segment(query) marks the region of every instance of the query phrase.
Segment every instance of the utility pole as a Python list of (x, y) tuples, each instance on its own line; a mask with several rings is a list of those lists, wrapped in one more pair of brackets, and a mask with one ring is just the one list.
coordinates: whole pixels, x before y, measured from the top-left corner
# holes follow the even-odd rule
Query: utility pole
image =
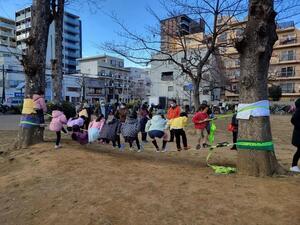
[(5, 78), (4, 63), (2, 66), (2, 98), (1, 103), (3, 104), (5, 100)]

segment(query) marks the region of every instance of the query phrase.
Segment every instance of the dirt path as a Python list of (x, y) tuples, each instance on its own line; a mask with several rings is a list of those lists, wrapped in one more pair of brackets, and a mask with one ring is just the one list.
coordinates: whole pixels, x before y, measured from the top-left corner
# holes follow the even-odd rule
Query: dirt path
[[(108, 146), (93, 145), (85, 147), (80, 146), (66, 138), (62, 141), (65, 147), (59, 151), (53, 150), (53, 142), (43, 143), (23, 152), (16, 152), (4, 157), (0, 157), (0, 225), (102, 225), (117, 224), (121, 225), (170, 224), (175, 225), (179, 224), (194, 225), (199, 224), (218, 225), (222, 224), (227, 225), (296, 225), (300, 224), (299, 206), (300, 202), (299, 189), (300, 177), (268, 178), (256, 178), (233, 175), (215, 175), (211, 169), (206, 167), (205, 158), (207, 151), (197, 151), (177, 152), (173, 151), (175, 145), (170, 145), (168, 154), (154, 153), (151, 145), (146, 145), (144, 153), (120, 152), (113, 150)], [(277, 151), (277, 155), (281, 163), (288, 168), (293, 152), (289, 136), (291, 132), (287, 117), (276, 117), (273, 121), (273, 133)], [(212, 162), (222, 165), (235, 165), (236, 153), (224, 148), (213, 155)], [(226, 127), (227, 122), (218, 122), (218, 141), (228, 140), (231, 134), (220, 131)], [(7, 142), (13, 133), (0, 132), (2, 143)], [(195, 137), (190, 135), (190, 143), (195, 143)], [(52, 135), (46, 135), (51, 141)]]

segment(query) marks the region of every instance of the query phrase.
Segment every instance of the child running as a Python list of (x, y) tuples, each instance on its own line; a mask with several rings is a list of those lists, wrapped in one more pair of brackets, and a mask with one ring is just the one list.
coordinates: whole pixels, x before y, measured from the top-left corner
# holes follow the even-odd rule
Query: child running
[(125, 122), (121, 127), (121, 132), (125, 140), (125, 142), (128, 142), (130, 147), (130, 150), (133, 150), (133, 143), (135, 140), (138, 149), (137, 152), (141, 152), (140, 142), (139, 141), (138, 134), (140, 130), (140, 123), (138, 119), (137, 118), (137, 113), (134, 111), (127, 117)]
[(208, 123), (208, 116), (207, 112), (208, 110), (208, 106), (204, 104), (201, 104), (198, 110), (192, 119), (193, 123), (194, 123), (197, 134), (198, 136), (199, 134), (198, 143), (195, 149), (200, 150), (203, 146), (203, 148), (207, 146), (206, 142), (208, 137), (206, 128)]
[(174, 129), (173, 130), (175, 136), (177, 148), (177, 151), (181, 151), (182, 150), (181, 145), (181, 138), (182, 136), (183, 147), (184, 145), (184, 150), (186, 150), (190, 149), (187, 144), (187, 138), (184, 129), (187, 125), (187, 123), (188, 117), (186, 112), (182, 112), (181, 114), (180, 112), (180, 117), (173, 119), (169, 121), (170, 129)]
[(154, 116), (148, 121), (146, 125), (146, 129), (145, 129), (149, 136), (152, 140), (152, 142), (156, 149), (156, 152), (160, 152), (160, 148), (159, 148), (157, 143), (156, 138), (163, 139), (162, 150), (162, 152), (166, 152), (166, 145), (168, 141), (168, 136), (166, 132), (165, 131), (167, 128), (167, 120), (164, 118), (162, 110), (158, 110)]
[(67, 121), (66, 117), (59, 106), (56, 106), (52, 109), (54, 109), (52, 112), (52, 119), (49, 128), (52, 131), (56, 132), (56, 138), (55, 149), (61, 148), (62, 146), (60, 145), (61, 137), (61, 132), (62, 130), (65, 134), (66, 133), (68, 132), (64, 129), (63, 125), (67, 123)]
[(102, 114), (100, 114), (99, 117), (91, 122), (90, 121), (88, 132), (88, 139), (89, 143), (95, 142), (95, 141), (99, 139), (100, 135), (100, 132), (105, 122), (104, 115)]

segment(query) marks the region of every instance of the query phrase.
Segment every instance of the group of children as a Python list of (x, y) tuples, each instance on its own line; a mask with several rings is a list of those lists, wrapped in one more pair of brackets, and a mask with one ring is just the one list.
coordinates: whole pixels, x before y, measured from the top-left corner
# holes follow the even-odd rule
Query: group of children
[[(122, 150), (124, 145), (121, 145), (121, 134), (126, 144), (127, 143), (132, 151), (134, 142), (139, 153), (142, 148), (139, 138), (139, 133), (141, 133), (143, 143), (147, 141), (147, 136), (149, 136), (157, 152), (166, 152), (166, 147), (168, 142), (173, 142), (174, 138), (176, 139), (176, 146), (178, 151), (190, 149), (185, 131), (188, 121), (188, 115), (184, 112), (180, 112), (180, 108), (174, 101), (167, 112), (167, 120), (164, 115), (164, 111), (159, 109), (150, 113), (145, 105), (140, 108), (135, 108), (131, 110), (127, 109), (126, 105), (121, 105), (119, 109), (110, 111), (106, 118), (101, 114), (95, 119), (89, 122), (86, 127), (88, 119), (84, 108), (78, 112), (77, 117), (71, 118), (67, 120), (60, 107), (56, 106), (52, 113), (52, 120), (50, 124), (50, 130), (56, 132), (56, 139), (55, 148), (60, 148), (61, 132), (67, 133), (71, 132), (72, 139), (82, 144), (92, 143), (97, 141), (100, 143), (107, 144), (111, 142), (113, 147)], [(208, 113), (209, 107), (203, 103), (192, 119), (195, 128), (199, 137), (196, 149), (204, 148), (208, 146), (207, 141), (207, 137), (209, 133), (209, 117)], [(157, 141), (162, 138), (162, 145), (160, 148)], [(65, 124), (68, 131), (63, 128)], [(170, 140), (168, 133), (170, 129)], [(184, 144), (182, 149), (181, 142)]]

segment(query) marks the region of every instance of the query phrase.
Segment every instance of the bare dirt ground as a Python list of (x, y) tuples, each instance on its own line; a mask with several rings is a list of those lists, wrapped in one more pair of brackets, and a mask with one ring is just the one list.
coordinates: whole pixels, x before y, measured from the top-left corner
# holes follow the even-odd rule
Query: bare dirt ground
[[(1, 153), (0, 158), (0, 225), (127, 225), (168, 224), (201, 225), (300, 225), (300, 197), (299, 193), (300, 177), (253, 178), (236, 175), (216, 175), (206, 164), (205, 158), (208, 150), (176, 152), (174, 143), (169, 145), (169, 153), (156, 153), (150, 144), (145, 146), (145, 151), (141, 153), (114, 150), (109, 146), (94, 144), (87, 146), (80, 146), (70, 140), (69, 136), (64, 136), (62, 143), (64, 147), (59, 150), (54, 150), (54, 135), (47, 131), (46, 136), (47, 142), (22, 151), (14, 151), (9, 154)], [(292, 127), (289, 122), (290, 116), (277, 116), (272, 118), (272, 129), (278, 159), (285, 168), (289, 168), (294, 148), (290, 143)], [(236, 152), (225, 148), (216, 152), (212, 157), (212, 163), (223, 165), (235, 165)], [(231, 141), (231, 134), (225, 130), (229, 121), (217, 121), (218, 132), (216, 133), (217, 141)], [(3, 152), (16, 136), (16, 131), (0, 131), (0, 144)], [(188, 131), (190, 145), (194, 146), (196, 142), (192, 131)]]

